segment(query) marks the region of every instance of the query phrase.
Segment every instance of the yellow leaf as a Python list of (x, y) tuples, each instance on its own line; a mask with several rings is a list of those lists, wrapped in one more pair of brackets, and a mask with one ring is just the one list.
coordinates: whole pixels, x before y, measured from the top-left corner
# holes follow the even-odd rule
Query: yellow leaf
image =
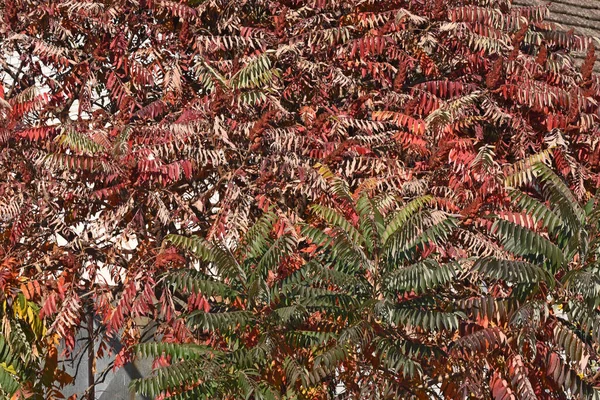
[(0, 365), (3, 369), (11, 374), (16, 375), (17, 373), (13, 365), (9, 366), (5, 363), (3, 361)]

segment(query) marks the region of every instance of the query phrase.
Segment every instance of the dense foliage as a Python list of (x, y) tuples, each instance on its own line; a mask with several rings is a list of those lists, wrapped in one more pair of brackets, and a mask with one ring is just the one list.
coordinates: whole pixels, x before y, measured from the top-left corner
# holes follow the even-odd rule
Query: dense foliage
[[(598, 183), (600, 78), (592, 73), (595, 56), (591, 40), (546, 24), (547, 6), (514, 7), (509, 0), (196, 1), (140, 0), (7, 0), (0, 4), (0, 279), (4, 339), (0, 344), (0, 387), (9, 394), (55, 396), (57, 388), (69, 380), (56, 365), (58, 340), (69, 351), (86, 312), (98, 319), (99, 357), (116, 336), (127, 346), (115, 358), (116, 367), (128, 361), (141, 336), (143, 318), (155, 319), (164, 344), (141, 345), (141, 354), (160, 357), (157, 365), (174, 364), (134, 387), (151, 395), (192, 389), (191, 398), (251, 395), (323, 398), (345, 388), (347, 396), (444, 396), (448, 398), (590, 398), (597, 379), (597, 201), (588, 202)], [(583, 66), (573, 66), (569, 52), (587, 52)]]
[[(188, 396), (199, 398), (203, 394), (209, 398), (235, 389), (236, 398), (244, 398), (253, 393), (274, 398), (281, 389), (290, 398), (303, 394), (312, 398), (323, 398), (341, 383), (361, 398), (395, 393), (404, 385), (423, 373), (422, 368), (446, 371), (444, 364), (433, 362), (428, 366), (412, 360), (410, 355), (429, 360), (444, 353), (442, 349), (459, 326), (459, 315), (444, 310), (454, 296), (441, 290), (433, 297), (434, 290), (454, 279), (458, 266), (455, 260), (447, 260), (441, 265), (442, 256), (437, 254), (422, 255), (423, 244), (441, 244), (455, 225), (454, 219), (442, 211), (429, 209), (430, 196), (419, 197), (398, 208), (392, 196), (371, 200), (363, 192), (355, 202), (340, 182), (336, 182), (337, 193), (343, 195), (347, 213), (359, 221), (353, 223), (333, 208), (314, 205), (313, 210), (330, 224), (326, 230), (303, 225), (298, 233), (307, 240), (299, 244), (294, 227), (286, 226), (272, 213), (265, 214), (248, 232), (241, 245), (229, 254), (225, 245), (208, 245), (194, 237), (169, 236), (168, 240), (203, 261), (198, 270), (183, 269), (169, 276), (174, 287), (205, 297), (217, 296), (221, 299), (188, 315), (188, 324), (197, 329), (222, 334), (220, 342), (208, 339), (209, 347), (143, 344), (137, 349), (144, 355), (185, 355), (186, 361), (164, 369), (158, 375), (136, 382), (136, 388), (145, 394), (156, 396), (166, 389), (172, 391), (199, 379), (204, 383)], [(223, 381), (222, 367), (230, 365), (236, 369)], [(264, 376), (265, 382), (253, 385), (247, 376)], [(302, 264), (293, 250), (308, 254), (309, 260)], [(227, 284), (211, 277), (213, 269)], [(398, 296), (407, 296), (406, 301), (398, 303)], [(205, 390), (208, 385), (217, 385), (210, 391)], [(430, 337), (432, 332), (441, 332), (434, 338)]]
[(170, 236), (166, 240), (201, 262), (193, 269), (182, 269), (167, 275), (176, 297), (195, 305), (184, 318), (198, 336), (196, 344), (152, 343), (136, 346), (140, 355), (160, 357), (163, 363), (156, 375), (134, 382), (135, 389), (152, 397), (166, 392), (185, 398), (210, 398), (216, 395), (235, 398), (329, 398), (338, 395), (353, 398), (521, 398), (525, 399), (600, 398), (595, 382), (599, 374), (597, 351), (600, 329), (597, 308), (600, 303), (598, 274), (600, 198), (593, 198), (583, 207), (565, 184), (546, 164), (534, 163), (516, 171), (524, 177), (523, 190), (507, 186), (513, 207), (488, 218), (488, 234), (477, 239), (478, 248), (465, 258), (465, 248), (456, 245), (459, 232), (456, 218), (434, 207), (433, 196), (420, 196), (399, 205), (393, 195), (370, 197), (364, 190), (350, 193), (342, 180), (334, 179), (330, 190), (336, 207), (317, 205), (310, 208), (322, 223), (300, 224), (295, 231), (272, 213), (267, 213), (251, 228), (239, 247), (230, 251), (224, 243), (211, 245), (196, 237)]

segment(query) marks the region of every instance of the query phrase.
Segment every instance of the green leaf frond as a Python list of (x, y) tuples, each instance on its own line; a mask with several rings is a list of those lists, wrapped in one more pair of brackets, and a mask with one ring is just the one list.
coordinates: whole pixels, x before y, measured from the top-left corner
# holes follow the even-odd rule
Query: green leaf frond
[(245, 66), (234, 74), (229, 81), (231, 88), (236, 89), (249, 89), (263, 87), (271, 85), (280, 74), (280, 71), (272, 66), (271, 60), (269, 55), (270, 51), (266, 51), (259, 55), (249, 59)]
[(239, 327), (249, 326), (253, 322), (254, 316), (251, 312), (247, 311), (212, 312), (206, 313), (200, 310), (198, 310), (193, 312), (189, 315), (188, 324), (193, 327), (197, 327), (206, 331), (214, 331), (225, 332), (230, 331)]
[(405, 352), (405, 343), (390, 339), (379, 338), (376, 342), (377, 353), (386, 367), (395, 372), (400, 374), (406, 378), (410, 379), (421, 376), (423, 372), (422, 366), (417, 362), (411, 359)]
[(88, 155), (92, 155), (106, 150), (103, 146), (95, 141), (90, 137), (78, 132), (73, 128), (64, 128), (61, 134), (57, 136), (54, 140), (62, 146), (75, 152), (76, 153)]
[(419, 197), (411, 201), (404, 206), (392, 216), (384, 231), (381, 239), (384, 246), (392, 236), (397, 233), (404, 225), (408, 220), (414, 214), (432, 201), (433, 197), (429, 195)]
[(413, 292), (416, 294), (421, 294), (438, 287), (446, 285), (456, 277), (457, 263), (452, 263), (441, 265), (434, 259), (426, 259), (409, 266), (398, 269), (392, 272), (384, 279), (386, 289), (392, 293), (408, 293)]
[(564, 222), (558, 215), (541, 202), (533, 198), (527, 194), (517, 189), (508, 189), (509, 196), (514, 204), (534, 218), (535, 222), (541, 222), (543, 227), (547, 228), (551, 232), (555, 232), (563, 227)]
[(266, 212), (248, 229), (236, 251), (247, 259), (253, 259), (258, 258), (264, 254), (269, 248), (269, 235), (277, 221), (277, 215), (273, 212)]
[(371, 255), (381, 247), (381, 238), (385, 230), (385, 221), (382, 214), (372, 199), (363, 193), (356, 202), (356, 207), (359, 217), (359, 229), (364, 238), (366, 250)]
[(190, 383), (197, 382), (202, 378), (209, 379), (209, 376), (206, 365), (206, 360), (202, 361), (197, 359), (190, 359), (160, 368), (155, 370), (152, 375), (145, 378), (138, 379), (131, 382), (130, 387), (137, 392), (143, 395), (151, 397), (156, 397), (168, 391), (182, 391)]
[(549, 312), (547, 302), (536, 300), (524, 303), (512, 313), (509, 323), (513, 326), (519, 328), (526, 326), (530, 326), (534, 327), (537, 326), (548, 318)]
[(414, 214), (406, 221), (402, 227), (395, 231), (393, 235), (388, 239), (383, 249), (390, 260), (389, 263), (393, 264), (392, 260), (411, 260), (415, 255), (418, 248), (427, 244), (439, 245), (445, 242), (453, 231), (458, 226), (456, 219), (443, 211), (435, 210), (423, 210)]
[(153, 342), (142, 343), (135, 346), (135, 352), (142, 357), (153, 358), (163, 356), (169, 356), (176, 360), (185, 359), (200, 359), (205, 356), (210, 354), (214, 354), (214, 349), (203, 345), (179, 343)]
[(202, 261), (209, 263), (216, 268), (221, 277), (244, 281), (246, 280), (246, 274), (230, 251), (223, 246), (218, 244), (212, 244), (196, 236), (189, 237), (175, 234), (170, 234), (165, 237), (164, 241), (180, 249), (190, 252), (193, 256)]
[(427, 331), (455, 331), (459, 328), (460, 314), (453, 312), (446, 312), (434, 310), (428, 310), (413, 308), (396, 308), (392, 310), (391, 317), (392, 321), (398, 326), (401, 326), (409, 328), (414, 327), (418, 327)]
[(264, 278), (266, 278), (268, 272), (276, 269), (281, 261), (286, 257), (292, 254), (297, 245), (297, 239), (291, 235), (283, 235), (275, 241), (262, 256), (255, 269), (256, 272), (260, 274)]
[(191, 269), (181, 269), (169, 273), (168, 278), (174, 290), (182, 290), (191, 293), (200, 293), (206, 296), (212, 296), (235, 297), (238, 293), (229, 285), (212, 279), (202, 272)]
[(600, 269), (596, 266), (592, 266), (586, 268), (569, 271), (565, 275), (562, 280), (564, 283), (566, 288), (572, 293), (576, 295), (581, 295), (586, 303), (593, 308), (600, 304)]
[(509, 260), (499, 259), (492, 257), (488, 257), (477, 260), (472, 269), (485, 277), (494, 280), (501, 280), (507, 282), (527, 284), (536, 284), (542, 281), (547, 283), (549, 287), (554, 287), (554, 277), (546, 270), (537, 265), (525, 261), (515, 260)]
[(595, 310), (588, 307), (575, 301), (569, 301), (565, 309), (565, 312), (571, 324), (577, 326), (580, 332), (586, 337), (588, 337), (597, 344), (600, 344), (600, 315)]
[(561, 215), (567, 223), (569, 227), (569, 231), (573, 233), (579, 230), (584, 222), (585, 216), (585, 212), (569, 188), (560, 177), (545, 164), (539, 163), (533, 167), (537, 179), (542, 183), (545, 196), (556, 211), (559, 211)]
[(6, 393), (10, 395), (14, 394), (19, 389), (21, 385), (17, 379), (16, 372), (21, 370), (22, 365), (18, 354), (13, 353), (9, 342), (4, 336), (0, 335), (0, 388)]
[(542, 258), (550, 262), (552, 272), (557, 271), (560, 267), (564, 266), (565, 260), (562, 250), (556, 245), (544, 237), (526, 228), (512, 222), (504, 220), (496, 220), (492, 227), (492, 233), (498, 236), (503, 246), (509, 251), (521, 256), (528, 257), (532, 257), (536, 260)]
[(365, 240), (360, 231), (353, 226), (341, 213), (331, 208), (319, 204), (311, 205), (311, 210), (317, 215), (331, 225), (339, 228), (346, 233), (346, 234), (355, 246), (360, 246), (364, 244)]
[(336, 269), (349, 273), (365, 269), (370, 263), (362, 248), (354, 243), (342, 229), (334, 229), (330, 235), (319, 229), (304, 224), (301, 228), (301, 234), (307, 238), (313, 243), (327, 251), (322, 256), (325, 263), (331, 262), (336, 265)]

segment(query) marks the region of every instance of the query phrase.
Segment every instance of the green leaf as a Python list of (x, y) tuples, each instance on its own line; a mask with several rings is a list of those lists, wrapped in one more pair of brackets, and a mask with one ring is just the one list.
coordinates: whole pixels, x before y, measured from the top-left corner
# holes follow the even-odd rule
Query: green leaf
[(415, 308), (397, 308), (392, 310), (391, 319), (397, 325), (409, 328), (414, 327), (419, 327), (428, 331), (453, 331), (458, 329), (459, 325), (459, 315), (452, 312), (445, 312), (434, 310), (427, 310)]
[(262, 215), (252, 226), (246, 233), (243, 238), (238, 249), (239, 254), (243, 254), (245, 259), (252, 259), (261, 257), (269, 248), (269, 235), (278, 219), (277, 215), (273, 212), (267, 212)]
[(456, 264), (452, 263), (444, 265), (441, 265), (433, 259), (427, 259), (406, 267), (402, 267), (388, 274), (384, 280), (387, 290), (391, 292), (408, 293), (413, 292), (416, 294), (422, 294), (432, 289), (445, 285), (453, 280), (456, 275)]
[(537, 163), (533, 168), (536, 174), (537, 179), (543, 183), (543, 188), (546, 193), (549, 203), (556, 209), (560, 211), (560, 215), (567, 222), (571, 233), (577, 232), (581, 228), (585, 218), (585, 213), (569, 188), (558, 175), (555, 174), (549, 167), (541, 163)]
[(199, 378), (207, 375), (205, 366), (203, 362), (195, 359), (191, 359), (168, 366), (160, 368), (154, 371), (153, 375), (148, 377), (134, 380), (131, 382), (130, 387), (140, 394), (151, 397), (155, 397), (167, 391), (181, 390), (191, 382), (197, 382)]
[(542, 203), (517, 189), (508, 189), (509, 196), (514, 204), (533, 217), (536, 222), (541, 221), (543, 227), (547, 228), (550, 232), (554, 232), (563, 227), (564, 223), (560, 216), (555, 213)]
[(244, 283), (246, 279), (246, 272), (244, 271), (228, 249), (216, 243), (212, 244), (196, 236), (189, 237), (175, 234), (170, 234), (165, 237), (164, 241), (173, 245), (178, 248), (189, 251), (198, 259), (212, 264), (218, 271), (221, 277), (240, 281)]
[(168, 274), (168, 279), (175, 290), (184, 290), (193, 293), (200, 293), (206, 296), (213, 296), (234, 297), (239, 294), (229, 285), (210, 279), (205, 273), (191, 269), (184, 269), (172, 272)]
[(382, 244), (386, 245), (391, 236), (397, 233), (401, 227), (403, 227), (406, 222), (410, 217), (424, 206), (432, 201), (434, 197), (427, 195), (416, 198), (404, 206), (397, 212), (393, 215), (384, 232), (382, 236)]
[(548, 271), (536, 265), (525, 261), (515, 260), (505, 260), (492, 257), (487, 257), (477, 260), (473, 267), (473, 271), (478, 272), (488, 278), (495, 280), (502, 280), (507, 282), (531, 284), (536, 284), (541, 281), (546, 282), (550, 288), (554, 287), (554, 278)]
[(276, 270), (282, 260), (291, 254), (297, 245), (297, 241), (295, 237), (291, 235), (283, 235), (278, 239), (276, 240), (262, 256), (255, 269), (256, 272), (260, 274), (265, 279), (269, 270)]
[(376, 341), (377, 355), (382, 361), (383, 365), (409, 379), (422, 375), (423, 371), (422, 367), (419, 363), (414, 361), (405, 354), (405, 343), (396, 341), (392, 339), (380, 338)]
[(196, 310), (189, 315), (188, 321), (188, 325), (200, 328), (207, 331), (229, 331), (239, 326), (242, 327), (248, 326), (253, 322), (254, 316), (250, 311), (238, 311), (207, 313), (200, 310)]
[(533, 256), (536, 258), (543, 257), (551, 263), (551, 271), (555, 272), (564, 265), (565, 259), (562, 250), (549, 240), (530, 230), (512, 222), (504, 220), (497, 220), (493, 225), (491, 231), (499, 237), (502, 243), (507, 250), (521, 256)]
[(362, 235), (342, 214), (335, 210), (331, 208), (324, 206), (316, 204), (311, 206), (311, 210), (317, 215), (323, 219), (329, 224), (337, 227), (343, 230), (354, 244), (354, 245), (359, 246), (364, 244), (364, 239)]
[(200, 359), (201, 357), (216, 352), (213, 348), (207, 346), (194, 344), (178, 343), (152, 342), (147, 343), (142, 343), (135, 346), (135, 352), (143, 357), (150, 357), (155, 358), (163, 355), (172, 357), (175, 359)]

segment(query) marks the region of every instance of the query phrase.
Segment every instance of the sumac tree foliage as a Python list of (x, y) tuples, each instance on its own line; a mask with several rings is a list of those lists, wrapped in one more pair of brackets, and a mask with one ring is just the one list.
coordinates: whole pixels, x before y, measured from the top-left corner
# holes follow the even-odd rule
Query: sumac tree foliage
[(394, 195), (375, 195), (363, 187), (351, 194), (345, 182), (332, 177), (327, 204), (312, 205), (310, 222), (289, 226), (289, 221), (270, 212), (263, 215), (234, 249), (222, 242), (210, 243), (196, 236), (168, 235), (165, 244), (182, 250), (198, 266), (170, 272), (166, 278), (175, 300), (188, 305), (181, 315), (195, 338), (182, 345), (169, 340), (137, 345), (137, 354), (158, 358), (154, 374), (134, 382), (132, 388), (151, 397), (168, 394), (177, 398), (370, 398), (597, 399), (599, 327), (600, 282), (598, 276), (600, 203), (597, 195), (584, 204), (578, 202), (564, 180), (547, 165), (537, 162), (512, 166), (523, 178), (506, 183), (510, 206), (480, 221), (487, 233), (468, 232), (475, 237), (465, 246), (459, 239), (464, 233), (456, 216), (441, 210), (431, 195), (418, 196), (399, 203)]
[[(424, 375), (433, 376), (446, 374), (449, 366), (439, 360), (458, 329), (461, 314), (448, 307), (454, 295), (446, 289), (460, 271), (459, 263), (446, 253), (436, 250), (436, 244), (442, 249), (456, 224), (455, 217), (431, 208), (432, 196), (421, 196), (399, 205), (391, 195), (369, 199), (368, 193), (358, 192), (355, 200), (340, 181), (335, 181), (332, 190), (338, 194), (340, 209), (319, 205), (312, 206), (313, 213), (324, 221), (323, 228), (303, 224), (296, 230), (270, 212), (260, 218), (235, 250), (229, 251), (225, 244), (209, 245), (195, 237), (169, 235), (166, 240), (203, 262), (198, 269), (184, 269), (168, 275), (177, 296), (186, 299), (191, 312), (185, 317), (189, 327), (204, 335), (205, 345), (141, 344), (138, 353), (184, 360), (159, 369), (155, 375), (135, 382), (134, 387), (145, 395), (156, 396), (166, 391), (196, 398), (232, 394), (237, 398), (276, 398), (283, 393), (288, 397), (326, 398), (341, 387), (358, 398), (408, 396)], [(212, 278), (213, 271), (224, 277), (221, 282)], [(202, 304), (207, 296), (220, 300)], [(196, 388), (189, 382), (202, 382)]]
[[(289, 229), (302, 221), (323, 228), (308, 207), (312, 202), (332, 207), (331, 180), (342, 179), (350, 192), (392, 196), (400, 204), (426, 195), (435, 217), (452, 213), (454, 249), (439, 256), (445, 260), (471, 257), (499, 245), (482, 237), (488, 227), (481, 217), (513, 209), (503, 182), (532, 184), (530, 167), (538, 161), (552, 164), (577, 201), (586, 202), (596, 185), (598, 170), (598, 107), (600, 79), (591, 72), (595, 57), (591, 39), (557, 31), (545, 21), (547, 7), (514, 7), (509, 0), (394, 1), (143, 0), (79, 1), (5, 0), (0, 5), (0, 211), (2, 269), (20, 284), (1, 284), (6, 299), (20, 295), (37, 307), (48, 337), (61, 338), (69, 350), (86, 311), (100, 320), (100, 353), (106, 352), (107, 339), (116, 335), (127, 345), (140, 341), (139, 321), (145, 316), (161, 322), (158, 330), (168, 341), (187, 342), (195, 333), (181, 319), (182, 306), (162, 282), (161, 272), (190, 263), (163, 239), (178, 235), (229, 245), (239, 242), (263, 211), (273, 210)], [(485, 364), (482, 370), (488, 382), (460, 382), (455, 394), (504, 398), (509, 364)], [(430, 236), (412, 257), (417, 261), (445, 247)], [(568, 53), (588, 52), (584, 65), (574, 66)], [(34, 369), (53, 354), (55, 341), (49, 341)], [(224, 298), (196, 297), (203, 308)], [(118, 366), (129, 358), (128, 345), (117, 358)], [(542, 381), (535, 395), (547, 396)], [(575, 389), (561, 393), (585, 396)], [(34, 384), (22, 379), (26, 391)], [(377, 297), (384, 288), (375, 284)], [(369, 249), (369, 258), (381, 250)]]
[(182, 315), (196, 338), (191, 344), (153, 343), (138, 345), (138, 354), (159, 358), (155, 374), (135, 382), (132, 387), (147, 395), (169, 394), (186, 398), (222, 396), (265, 398), (390, 398), (597, 399), (598, 360), (600, 285), (598, 274), (600, 204), (597, 195), (581, 205), (563, 179), (542, 162), (513, 167), (525, 177), (518, 184), (505, 186), (511, 205), (482, 220), (486, 234), (469, 230), (472, 240), (466, 244), (458, 239), (466, 233), (455, 216), (442, 211), (430, 195), (409, 198), (401, 205), (390, 195), (371, 196), (368, 189), (349, 192), (343, 180), (331, 180), (329, 202), (312, 206), (310, 224), (300, 223), (294, 231), (270, 212), (261, 217), (238, 247), (230, 251), (226, 244), (210, 245), (195, 237), (172, 235), (166, 241), (200, 262), (196, 269), (181, 269), (167, 275), (175, 296), (189, 305)]
[[(527, 178), (517, 187), (509, 187), (508, 192), (512, 202), (512, 208), (493, 217), (488, 226), (490, 234), (501, 247), (501, 251), (477, 258), (467, 273), (483, 288), (481, 295), (462, 300), (472, 332), (457, 341), (467, 365), (478, 366), (470, 370), (472, 379), (486, 379), (486, 368), (493, 372), (489, 383), (494, 397), (511, 394), (519, 398), (540, 398), (540, 388), (547, 388), (553, 398), (566, 395), (576, 398), (600, 398), (600, 392), (592, 387), (597, 379), (598, 345), (598, 332), (596, 310), (600, 301), (597, 260), (600, 253), (597, 231), (600, 226), (598, 196), (593, 197), (584, 205), (579, 203), (564, 181), (547, 166), (540, 163), (526, 168)], [(490, 352), (488, 339), (481, 333), (491, 329), (500, 332), (506, 344)]]

